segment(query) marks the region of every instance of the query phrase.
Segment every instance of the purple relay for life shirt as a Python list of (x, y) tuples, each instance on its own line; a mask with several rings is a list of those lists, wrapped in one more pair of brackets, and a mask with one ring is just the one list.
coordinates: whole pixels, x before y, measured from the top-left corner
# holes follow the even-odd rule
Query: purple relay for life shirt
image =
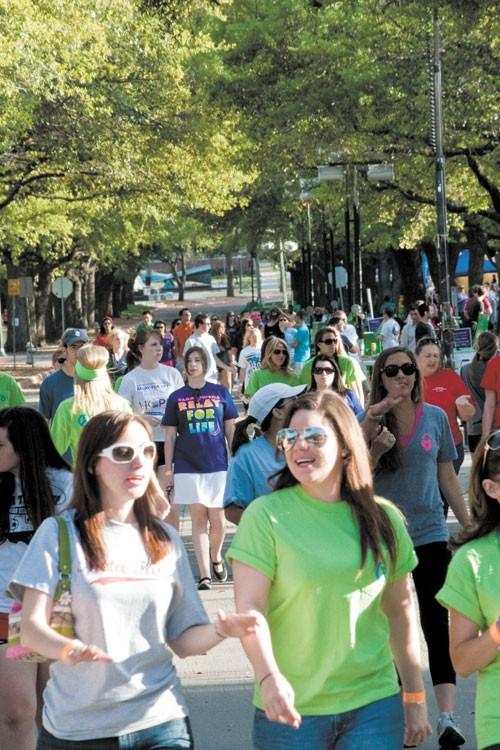
[(224, 426), (226, 420), (235, 419), (238, 415), (231, 396), (227, 389), (222, 385), (206, 382), (202, 389), (196, 389), (186, 386), (175, 391), (169, 396), (162, 422), (164, 426), (176, 426), (178, 432), (174, 454), (174, 473), (209, 473), (227, 470), (228, 465)]

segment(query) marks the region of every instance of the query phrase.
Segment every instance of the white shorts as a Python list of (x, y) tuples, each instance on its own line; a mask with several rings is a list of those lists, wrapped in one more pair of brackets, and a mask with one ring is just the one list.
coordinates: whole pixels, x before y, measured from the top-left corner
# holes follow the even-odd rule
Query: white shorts
[(174, 474), (174, 481), (175, 503), (178, 506), (185, 504), (199, 503), (209, 508), (222, 508), (226, 479), (226, 470), (217, 472), (200, 474), (194, 473), (184, 473)]

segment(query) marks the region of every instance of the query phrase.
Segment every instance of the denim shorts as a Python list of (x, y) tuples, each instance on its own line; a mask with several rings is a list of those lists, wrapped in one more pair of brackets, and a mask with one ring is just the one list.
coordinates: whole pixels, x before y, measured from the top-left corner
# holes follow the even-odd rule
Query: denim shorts
[(193, 750), (194, 745), (189, 720), (186, 716), (180, 719), (175, 719), (158, 725), (134, 732), (114, 737), (86, 740), (66, 740), (57, 738), (42, 728), (38, 739), (37, 750)]
[(299, 729), (268, 720), (262, 710), (256, 709), (254, 720), (253, 735), (254, 750), (402, 750), (404, 735), (404, 716), (400, 693), (350, 711), (338, 714), (313, 716), (302, 716), (302, 722)]

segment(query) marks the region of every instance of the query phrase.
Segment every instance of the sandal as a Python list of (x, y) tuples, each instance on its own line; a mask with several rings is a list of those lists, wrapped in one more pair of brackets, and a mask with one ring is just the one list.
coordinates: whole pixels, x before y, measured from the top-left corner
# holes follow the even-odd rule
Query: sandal
[(227, 581), (228, 573), (226, 565), (223, 559), (219, 561), (211, 561), (212, 569), (213, 573), (215, 577), (218, 581), (223, 582)]
[(203, 577), (199, 579), (198, 586), (198, 590), (209, 590), (211, 587), (211, 579), (208, 577)]

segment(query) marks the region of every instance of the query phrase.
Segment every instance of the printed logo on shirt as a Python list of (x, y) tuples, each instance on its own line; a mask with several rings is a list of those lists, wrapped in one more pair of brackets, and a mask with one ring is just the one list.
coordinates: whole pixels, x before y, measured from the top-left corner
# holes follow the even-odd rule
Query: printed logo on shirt
[(190, 434), (208, 433), (214, 435), (220, 434), (220, 426), (216, 420), (215, 409), (219, 408), (221, 400), (219, 396), (203, 396), (197, 401), (191, 397), (179, 398), (178, 405), (179, 412), (185, 413), (188, 425), (188, 430)]
[(6, 401), (7, 399), (7, 398), (4, 394), (0, 394), (0, 402)]
[(432, 436), (427, 433), (422, 434), (421, 445), (422, 447), (427, 453), (431, 451), (433, 447), (433, 443)]
[(447, 390), (447, 388), (442, 386), (434, 386), (432, 389), (433, 392), (439, 393), (446, 392)]
[(379, 561), (376, 566), (375, 573), (376, 578), (377, 580), (383, 577), (387, 577), (387, 569), (385, 565), (382, 561)]
[(80, 414), (78, 417), (77, 421), (79, 426), (84, 427), (89, 420), (89, 416), (86, 414)]

